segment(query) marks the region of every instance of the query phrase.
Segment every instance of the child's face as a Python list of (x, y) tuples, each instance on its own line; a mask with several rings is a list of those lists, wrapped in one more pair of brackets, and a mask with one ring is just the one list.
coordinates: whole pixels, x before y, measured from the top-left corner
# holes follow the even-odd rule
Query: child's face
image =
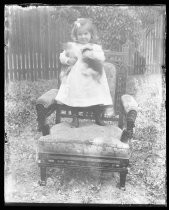
[(79, 29), (78, 28), (77, 34), (77, 38), (78, 42), (82, 44), (86, 44), (90, 42), (91, 38), (91, 34), (87, 29), (83, 28)]

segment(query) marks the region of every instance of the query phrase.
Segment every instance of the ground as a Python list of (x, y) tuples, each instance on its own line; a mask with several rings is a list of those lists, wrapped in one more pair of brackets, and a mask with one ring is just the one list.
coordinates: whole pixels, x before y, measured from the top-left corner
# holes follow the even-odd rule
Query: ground
[[(113, 173), (101, 174), (93, 169), (87, 171), (67, 169), (51, 168), (48, 172), (47, 186), (42, 187), (38, 185), (39, 175), (39, 169), (36, 162), (36, 149), (37, 141), (41, 134), (37, 132), (37, 126), (35, 118), (29, 122), (21, 129), (17, 128), (9, 132), (7, 136), (8, 142), (5, 146), (5, 202), (43, 203), (75, 203), (120, 204), (166, 204), (165, 181), (165, 112), (164, 106), (161, 112), (161, 103), (166, 95), (162, 91), (161, 75), (152, 75), (150, 76), (138, 76), (132, 77), (128, 83), (128, 92), (134, 95), (140, 107), (137, 119), (134, 138), (130, 144), (132, 151), (131, 164), (127, 178), (126, 185), (126, 191), (122, 191), (116, 187), (119, 177), (119, 173)], [(153, 115), (153, 109), (150, 110), (152, 104), (156, 104), (155, 111)]]

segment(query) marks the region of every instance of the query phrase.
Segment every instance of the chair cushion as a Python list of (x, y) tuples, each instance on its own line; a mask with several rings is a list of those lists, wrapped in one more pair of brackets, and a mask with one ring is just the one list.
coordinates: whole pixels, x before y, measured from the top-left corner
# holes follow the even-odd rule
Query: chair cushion
[(86, 155), (91, 156), (107, 156), (123, 158), (128, 159), (130, 156), (129, 145), (120, 141), (121, 133), (122, 135), (122, 130), (116, 126), (112, 125), (101, 126), (97, 125), (92, 122), (86, 122), (80, 122), (80, 128), (71, 128), (69, 122), (64, 122), (54, 125), (51, 129), (50, 135), (40, 137), (38, 144), (38, 151), (41, 153), (46, 153), (69, 154)]

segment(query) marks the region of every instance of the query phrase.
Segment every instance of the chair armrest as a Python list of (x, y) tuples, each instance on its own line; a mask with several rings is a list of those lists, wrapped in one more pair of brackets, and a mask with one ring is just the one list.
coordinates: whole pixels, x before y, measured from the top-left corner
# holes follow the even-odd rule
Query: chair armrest
[(51, 89), (51, 90), (47, 92), (37, 99), (36, 104), (37, 117), (38, 125), (38, 131), (42, 131), (42, 133), (44, 136), (49, 134), (50, 133), (50, 129), (48, 124), (46, 122), (47, 117), (51, 114), (56, 110), (56, 103), (55, 98), (58, 92), (58, 89)]
[(126, 113), (129, 113), (129, 111), (134, 110), (137, 112), (138, 108), (138, 105), (134, 98), (130, 95), (125, 94), (124, 96), (123, 94), (121, 98), (123, 107)]
[(132, 96), (128, 95), (123, 95), (121, 98), (123, 108), (124, 112), (124, 114), (127, 126), (126, 125), (126, 129), (124, 129), (122, 133), (121, 140), (123, 142), (128, 142), (128, 140), (132, 138), (133, 134), (133, 129), (135, 126), (135, 122), (137, 115), (138, 105), (134, 98)]
[(58, 90), (59, 89), (53, 89), (49, 90), (49, 91), (45, 93), (37, 99), (36, 104), (36, 105), (40, 104), (42, 105), (46, 108), (47, 108), (55, 102), (55, 97), (57, 96)]

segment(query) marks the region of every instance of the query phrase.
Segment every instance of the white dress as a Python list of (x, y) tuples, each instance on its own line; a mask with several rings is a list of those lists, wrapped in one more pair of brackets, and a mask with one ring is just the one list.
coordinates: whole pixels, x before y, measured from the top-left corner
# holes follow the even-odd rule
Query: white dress
[[(112, 100), (106, 76), (104, 69), (103, 68), (103, 73), (101, 77), (99, 82), (93, 79), (92, 75), (90, 75), (86, 76), (84, 73), (86, 69), (87, 72), (86, 66), (83, 62), (81, 58), (82, 58), (81, 49), (90, 44), (85, 45), (74, 43), (77, 50), (78, 48), (79, 50), (78, 55), (78, 59), (77, 61), (72, 68), (68, 75), (63, 81), (61, 84), (60, 88), (57, 95), (55, 99), (60, 102), (69, 106), (76, 107), (86, 107), (96, 105), (112, 105)], [(105, 59), (104, 53), (100, 45), (92, 44), (93, 50), (93, 54), (92, 52), (93, 57), (101, 61), (104, 61)], [(68, 58), (65, 55), (65, 51), (63, 51), (60, 55), (60, 59), (61, 63), (65, 64)]]

